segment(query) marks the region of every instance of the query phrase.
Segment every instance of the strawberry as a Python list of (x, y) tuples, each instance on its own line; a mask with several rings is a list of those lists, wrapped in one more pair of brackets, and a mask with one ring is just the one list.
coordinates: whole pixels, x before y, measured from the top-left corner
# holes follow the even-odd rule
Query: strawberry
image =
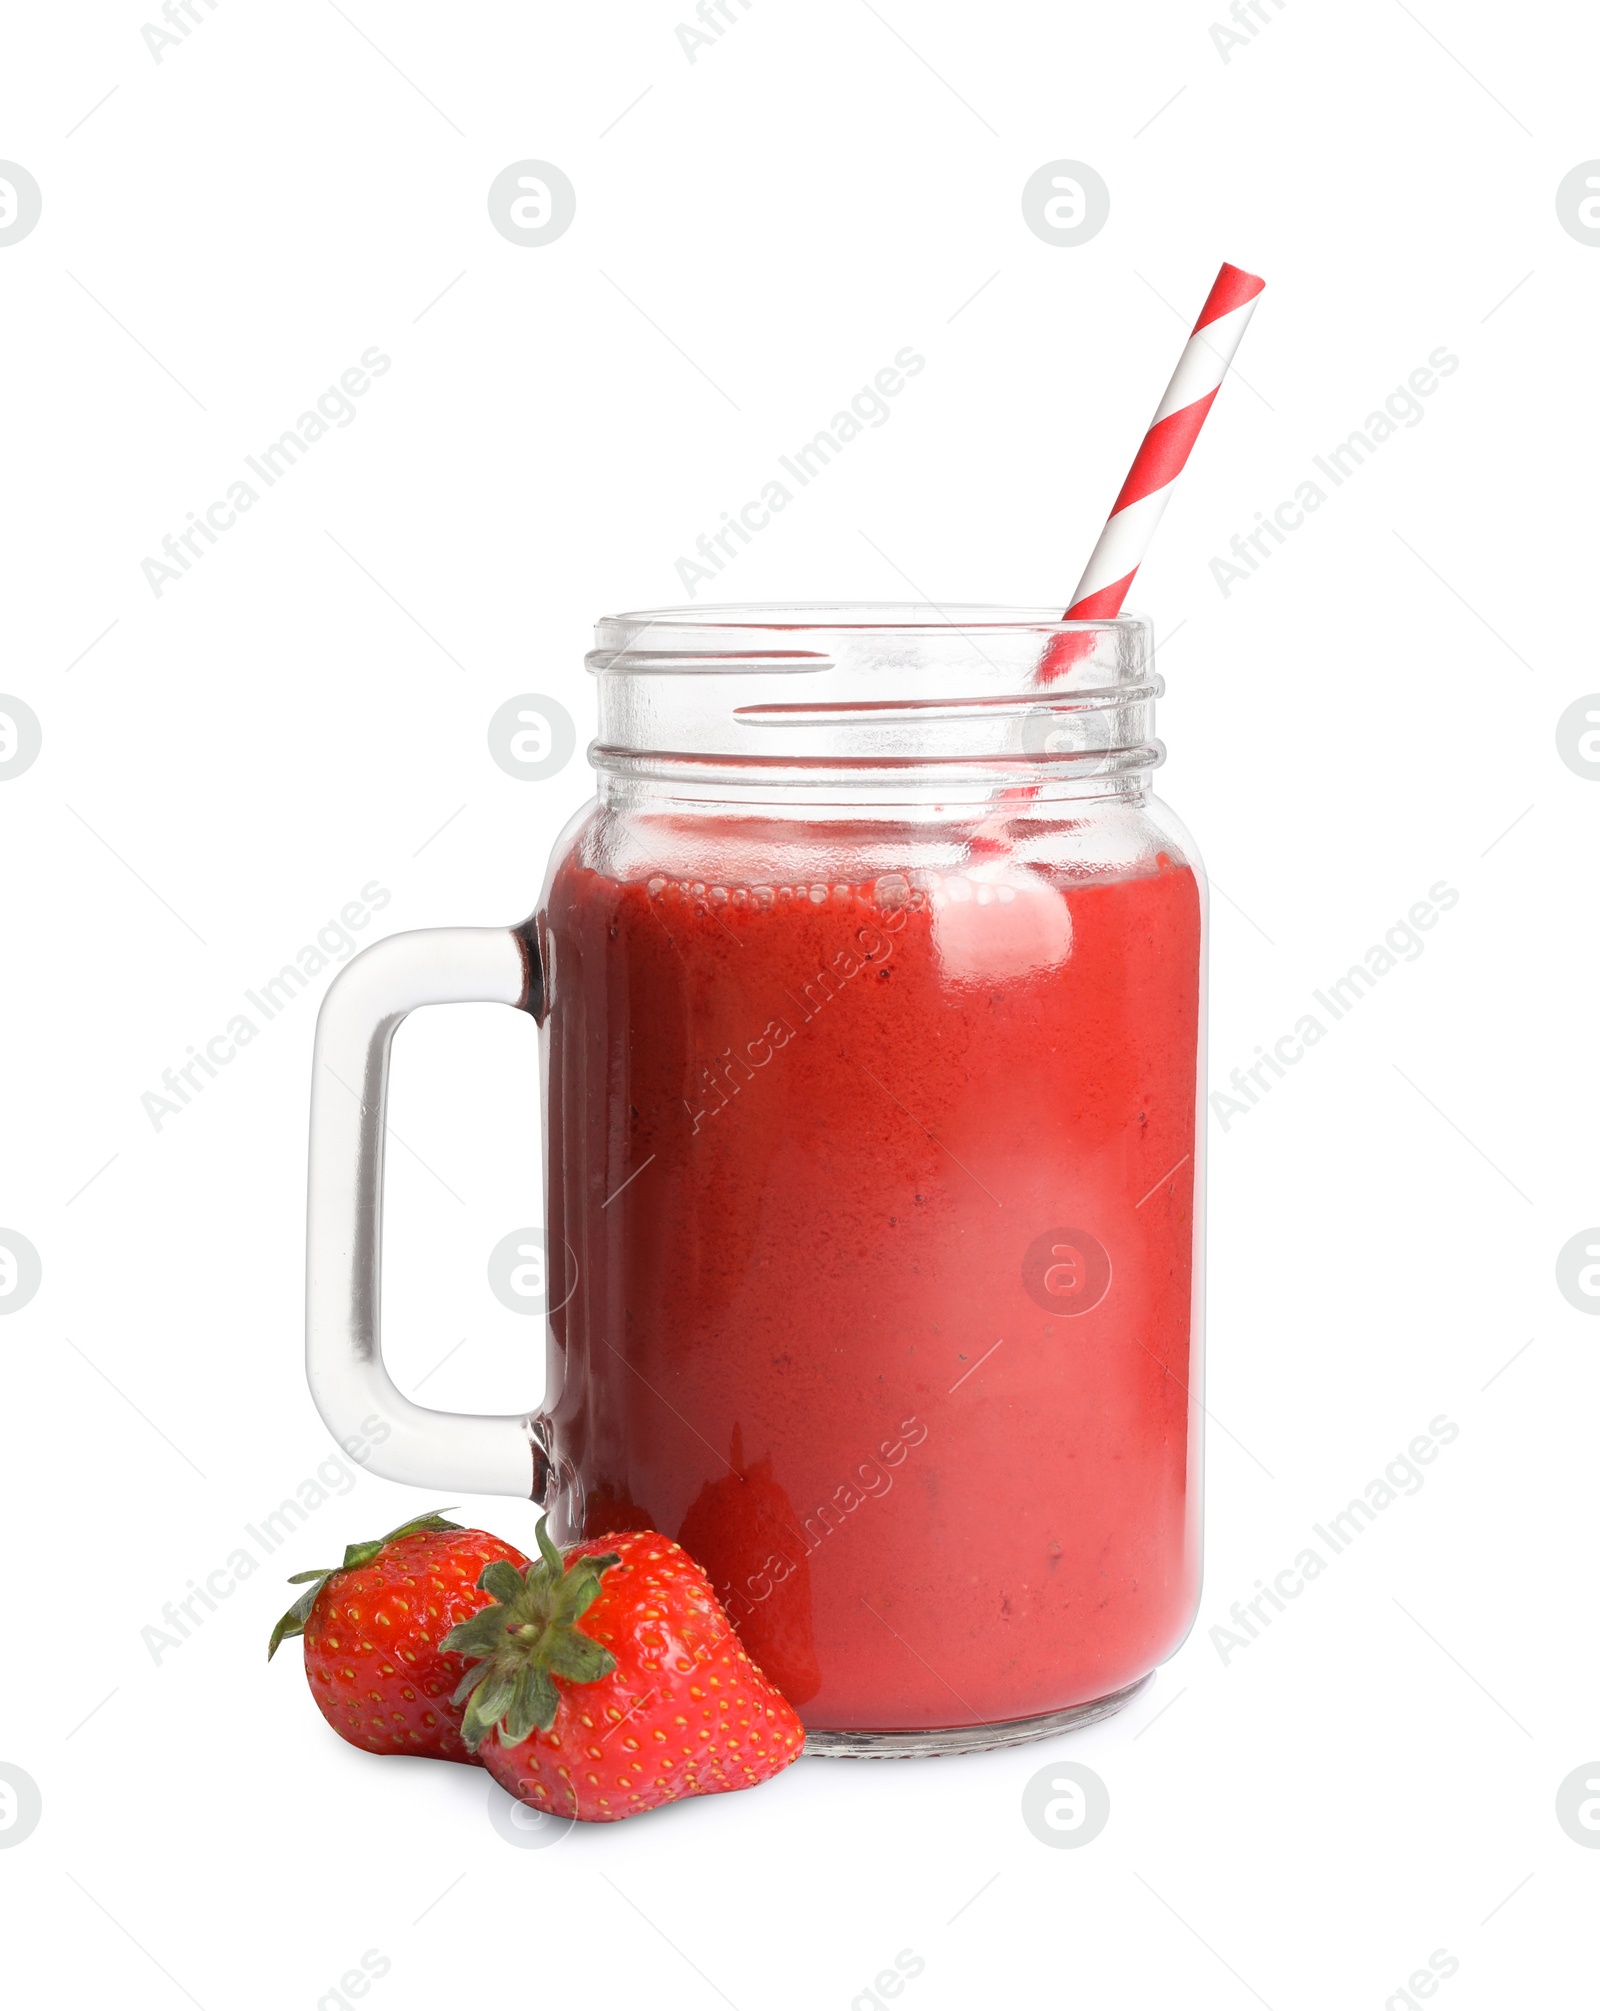
[(436, 1513), (412, 1519), (378, 1540), (348, 1546), (341, 1567), (297, 1573), (288, 1582), (309, 1587), (277, 1624), (270, 1639), (269, 1660), (286, 1637), (303, 1635), (306, 1676), (320, 1711), (340, 1737), (368, 1752), (438, 1757), (469, 1764), (477, 1763), (461, 1735), (461, 1713), (450, 1697), (466, 1665), (436, 1647), (444, 1628), (471, 1615), (485, 1603), (476, 1582), (487, 1567), (514, 1570), (528, 1563), (523, 1554), (490, 1533), (463, 1529)]
[(495, 1601), (452, 1629), (441, 1645), (474, 1661), (455, 1693), (465, 1705), (462, 1738), (503, 1786), (532, 1807), (586, 1821), (616, 1821), (675, 1799), (738, 1790), (771, 1778), (800, 1756), (804, 1735), (796, 1713), (751, 1661), (700, 1567), (674, 1541), (654, 1531), (624, 1532), (557, 1550), (541, 1517), (536, 1534), (541, 1557), (523, 1572), (498, 1561), (486, 1567), (479, 1582)]

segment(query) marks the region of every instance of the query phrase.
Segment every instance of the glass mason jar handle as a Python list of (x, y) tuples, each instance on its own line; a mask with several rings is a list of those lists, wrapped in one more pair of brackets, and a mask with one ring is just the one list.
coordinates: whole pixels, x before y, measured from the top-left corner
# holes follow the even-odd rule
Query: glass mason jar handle
[(379, 940), (349, 962), (330, 985), (318, 1017), (313, 1071), (308, 1199), (306, 1370), (314, 1402), (336, 1441), (364, 1440), (366, 1469), (397, 1481), (444, 1490), (505, 1494), (542, 1501), (550, 1468), (541, 1421), (534, 1415), (444, 1413), (415, 1404), (395, 1387), (383, 1362), (379, 1321), (384, 1152), (390, 1048), (395, 1030), (411, 1010), (430, 1003), (497, 1002), (538, 1015), (543, 987), (532, 922), (513, 928), (454, 928), (414, 931)]

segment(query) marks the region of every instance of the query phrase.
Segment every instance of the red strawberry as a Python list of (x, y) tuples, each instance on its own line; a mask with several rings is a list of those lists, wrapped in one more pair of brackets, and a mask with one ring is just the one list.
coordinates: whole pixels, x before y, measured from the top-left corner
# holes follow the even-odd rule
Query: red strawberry
[(537, 1532), (541, 1558), (521, 1573), (502, 1563), (488, 1565), (480, 1582), (496, 1601), (451, 1630), (441, 1645), (474, 1661), (455, 1694), (466, 1703), (462, 1737), (505, 1788), (535, 1808), (586, 1821), (615, 1821), (679, 1798), (738, 1790), (773, 1777), (800, 1756), (805, 1734), (795, 1712), (750, 1660), (701, 1568), (676, 1543), (656, 1532), (626, 1532), (557, 1550), (541, 1517)]
[(341, 1568), (296, 1573), (288, 1582), (309, 1587), (272, 1630), (269, 1661), (284, 1638), (304, 1634), (304, 1665), (313, 1696), (327, 1721), (345, 1740), (369, 1752), (437, 1757), (474, 1765), (474, 1756), (461, 1736), (461, 1712), (450, 1696), (466, 1664), (435, 1646), (446, 1628), (476, 1612), (486, 1603), (477, 1583), (485, 1569), (498, 1563), (509, 1571), (527, 1564), (526, 1556), (499, 1538), (429, 1514), (407, 1522), (380, 1539), (347, 1547)]

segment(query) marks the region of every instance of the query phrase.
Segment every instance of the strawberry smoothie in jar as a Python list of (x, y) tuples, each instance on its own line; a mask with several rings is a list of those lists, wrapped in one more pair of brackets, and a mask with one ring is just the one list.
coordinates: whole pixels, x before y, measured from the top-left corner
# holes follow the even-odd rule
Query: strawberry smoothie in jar
[(648, 1524), (676, 1537), (707, 1569), (753, 1657), (802, 1713), (811, 1750), (950, 1750), (1034, 1734), (1122, 1700), (1185, 1636), (1198, 1595), (1196, 1131), (1203, 904), (1190, 842), (1148, 795), (1153, 691), (1145, 623), (1103, 623), (1064, 680), (1036, 689), (1033, 674), (1062, 623), (1002, 612), (803, 608), (630, 616), (600, 629), (600, 799), (570, 832), (553, 867), (537, 938), (548, 982), (547, 1232), (577, 1281), (554, 1317), (550, 1427), (570, 1536)]
[[(651, 1527), (680, 1541), (708, 1573), (752, 1657), (801, 1714), (811, 1753), (949, 1753), (1035, 1738), (1118, 1708), (1183, 1641), (1199, 1596), (1200, 1131), (1205, 896), (1193, 845), (1149, 789), (1158, 760), (1148, 623), (1133, 617), (1070, 623), (1027, 609), (800, 606), (677, 610), (608, 618), (598, 629), (598, 796), (563, 836), (537, 913), (520, 931), (436, 931), (371, 1007), (380, 1018), (434, 998), (501, 997), (536, 1014), (544, 1034), (549, 1363), (545, 1408), (531, 1419), (445, 1419), (384, 1395), (400, 1444), (378, 1469), (448, 1485), (532, 1492), (563, 1541)], [(371, 1389), (376, 1323), (361, 1380), (326, 1390), (325, 1416)], [(359, 1250), (373, 1198), (358, 1181), (350, 1246)]]

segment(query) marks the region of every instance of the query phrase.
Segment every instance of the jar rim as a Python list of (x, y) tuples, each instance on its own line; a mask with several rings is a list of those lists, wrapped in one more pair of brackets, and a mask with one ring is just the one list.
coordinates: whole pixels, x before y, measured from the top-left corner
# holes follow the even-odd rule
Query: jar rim
[(1048, 607), (960, 602), (796, 602), (784, 603), (706, 604), (623, 611), (603, 617), (597, 627), (598, 635), (615, 625), (676, 632), (684, 630), (879, 633), (918, 635), (973, 631), (1044, 635), (1124, 632), (1149, 629), (1149, 617), (1130, 612), (1103, 619), (1068, 621)]
[(1155, 759), (1152, 705), (1161, 688), (1151, 664), (1153, 629), (1140, 615), (1068, 623), (1052, 610), (988, 605), (866, 601), (664, 608), (604, 619), (587, 663), (597, 679), (599, 733), (590, 756), (594, 763), (691, 760), (785, 770), (899, 773), (907, 762), (934, 772), (1004, 762), (1031, 775), (1056, 765), (1108, 770)]

